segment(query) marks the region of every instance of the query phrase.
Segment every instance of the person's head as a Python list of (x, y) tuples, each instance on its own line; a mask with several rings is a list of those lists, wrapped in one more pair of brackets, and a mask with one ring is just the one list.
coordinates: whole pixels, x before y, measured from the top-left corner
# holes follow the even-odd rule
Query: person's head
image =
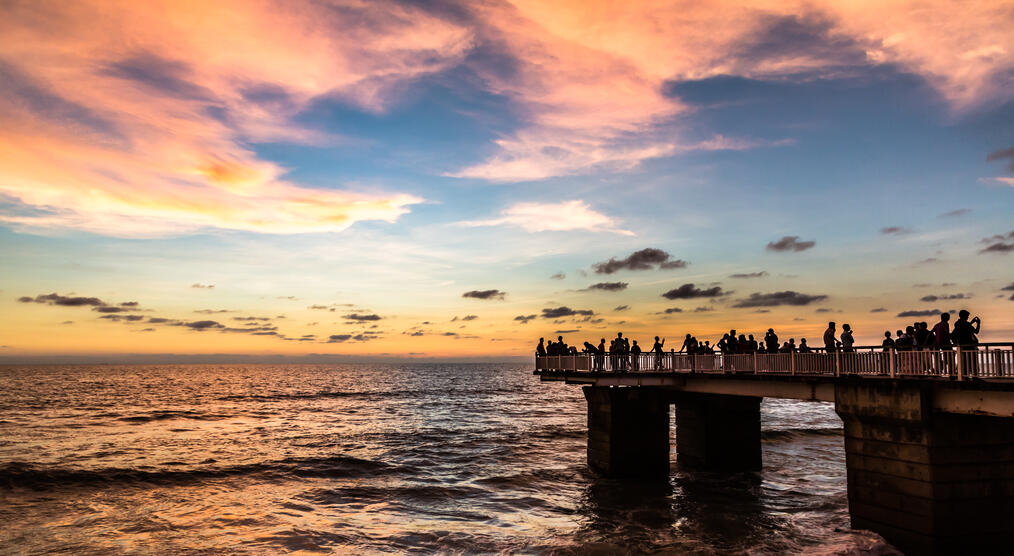
[(886, 338), (890, 338), (891, 336), (891, 332), (886, 330), (884, 334)]
[(800, 343), (800, 345), (804, 345), (806, 344), (806, 340), (805, 338), (801, 338)]
[[(687, 333), (686, 335), (686, 339), (687, 337), (688, 339), (692, 337), (693, 336), (689, 333)], [(656, 338), (657, 340), (657, 337)]]
[(789, 339), (789, 344), (792, 345), (796, 344), (795, 343), (794, 337)]
[(544, 338), (541, 338), (540, 336), (539, 343), (543, 343), (544, 342)]
[(739, 336), (739, 340), (745, 342), (746, 340), (746, 339), (745, 335), (741, 334)]
[(959, 310), (959, 319), (962, 320), (967, 320), (970, 315), (969, 311), (965, 310), (961, 310), (960, 312)]
[(773, 328), (769, 328), (767, 332), (772, 334), (774, 333)]
[(558, 336), (558, 342), (561, 342), (562, 344), (563, 339), (562, 335), (560, 336)]
[(749, 340), (754, 340), (754, 338), (753, 334), (749, 334)]
[(852, 330), (851, 329), (850, 325), (846, 323), (847, 324), (843, 324), (843, 330), (848, 331)]
[(622, 332), (618, 332), (617, 334), (617, 338), (622, 338)]
[(911, 335), (912, 334), (916, 331), (915, 330), (912, 326), (907, 326), (906, 329), (906, 333)]
[[(656, 342), (660, 340), (659, 336), (655, 336), (654, 339)], [(689, 338), (689, 335), (688, 336)]]
[(941, 321), (946, 322), (950, 320), (950, 314), (949, 312), (945, 312), (940, 315)]
[(605, 343), (605, 339), (603, 338), (601, 338), (600, 341), (600, 343)]
[(832, 321), (828, 323), (828, 328), (831, 329), (835, 329), (836, 327), (836, 323)]
[(731, 329), (730, 332), (730, 336), (736, 336), (736, 331), (735, 329)]
[(904, 335), (903, 334), (902, 330), (896, 330), (896, 335), (900, 337), (900, 336)]
[(637, 345), (637, 340), (633, 340), (632, 343), (633, 345)]

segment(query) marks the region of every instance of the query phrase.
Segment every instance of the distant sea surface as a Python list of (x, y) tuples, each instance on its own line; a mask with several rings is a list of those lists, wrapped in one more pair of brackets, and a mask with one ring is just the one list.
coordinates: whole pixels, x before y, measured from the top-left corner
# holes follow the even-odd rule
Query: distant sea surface
[(0, 367), (0, 553), (104, 554), (130, 552), (188, 554), (225, 552), (237, 554), (318, 553), (757, 553), (894, 553), (877, 534), (849, 529), (841, 423), (828, 404), (767, 400), (762, 404), (764, 472), (726, 474), (679, 471), (674, 463), (669, 482), (624, 483), (595, 476), (585, 464), (586, 408), (580, 387), (538, 382), (527, 365), (323, 365)]

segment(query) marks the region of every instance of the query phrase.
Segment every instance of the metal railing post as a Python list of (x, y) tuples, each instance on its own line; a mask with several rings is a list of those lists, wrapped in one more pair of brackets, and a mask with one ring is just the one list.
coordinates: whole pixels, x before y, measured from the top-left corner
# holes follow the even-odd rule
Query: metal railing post
[(840, 352), (836, 350), (834, 353), (835, 357), (835, 375), (836, 377), (840, 376)]
[(796, 373), (796, 365), (795, 352), (790, 352), (790, 374), (794, 376)]
[(759, 371), (757, 364), (757, 353), (755, 350), (752, 355), (753, 363), (753, 370), (756, 375)]
[(964, 377), (964, 370), (963, 351), (960, 345), (957, 347), (956, 354), (957, 360), (956, 364), (957, 368), (957, 381), (963, 381)]
[(896, 351), (893, 349), (889, 349), (889, 374), (891, 378), (895, 378), (896, 372)]

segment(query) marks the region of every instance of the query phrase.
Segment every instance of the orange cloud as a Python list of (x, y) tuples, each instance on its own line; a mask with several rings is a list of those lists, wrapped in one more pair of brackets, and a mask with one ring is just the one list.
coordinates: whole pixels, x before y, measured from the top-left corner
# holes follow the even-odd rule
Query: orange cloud
[[(519, 68), (507, 73), (478, 68), (494, 91), (514, 98), (525, 110), (528, 124), (514, 134), (496, 141), (500, 151), (486, 160), (448, 175), (499, 181), (531, 180), (603, 169), (629, 169), (645, 159), (666, 156), (683, 150), (671, 124), (689, 108), (664, 92), (666, 82), (732, 75), (754, 78), (807, 78), (839, 75), (886, 63), (921, 76), (958, 111), (1011, 97), (1014, 86), (1014, 2), (984, 0), (923, 3), (915, 0), (867, 2), (803, 1), (639, 2), (510, 0), (510, 5), (485, 5), (477, 11), (499, 45), (518, 61)], [(716, 142), (710, 148), (721, 149), (728, 143)]]
[(253, 142), (280, 141), (319, 144), (341, 140), (327, 133), (294, 125), (290, 119), (314, 99), (327, 94), (371, 111), (382, 111), (396, 98), (400, 84), (459, 63), (471, 44), (470, 31), (412, 8), (392, 5), (262, 2), (38, 2), (5, 4), (0, 11), (0, 193), (24, 206), (0, 218), (9, 223), (32, 228), (64, 227), (128, 236), (179, 232), (208, 227), (279, 233), (341, 230), (359, 220), (394, 220), (420, 199), (412, 195), (308, 188), (281, 179), (286, 170), (257, 156), (246, 144)]

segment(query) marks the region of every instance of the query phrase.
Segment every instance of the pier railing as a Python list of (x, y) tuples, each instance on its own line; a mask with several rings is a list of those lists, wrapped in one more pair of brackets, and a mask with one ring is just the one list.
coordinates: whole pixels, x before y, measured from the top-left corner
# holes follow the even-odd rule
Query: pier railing
[(672, 352), (631, 354), (585, 354), (536, 357), (536, 369), (546, 371), (587, 372), (671, 372), (738, 373), (839, 376), (846, 375), (864, 375), (898, 377), (951, 377), (961, 380), (972, 378), (1014, 378), (1014, 344), (993, 344), (981, 349), (958, 348), (949, 350), (911, 350), (766, 353), (693, 355)]

